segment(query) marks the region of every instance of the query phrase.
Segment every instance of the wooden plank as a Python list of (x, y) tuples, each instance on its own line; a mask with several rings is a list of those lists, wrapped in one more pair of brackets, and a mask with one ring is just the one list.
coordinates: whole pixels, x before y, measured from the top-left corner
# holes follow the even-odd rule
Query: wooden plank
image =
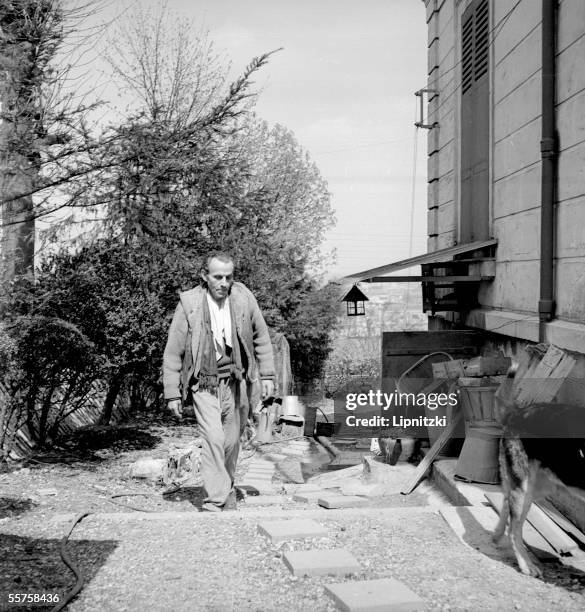
[(410, 494), (416, 487), (426, 474), (432, 463), (439, 454), (442, 449), (454, 433), (462, 418), (462, 413), (458, 412), (453, 419), (443, 431), (424, 458), (419, 464), (412, 478), (407, 482), (406, 487), (400, 491), (404, 495)]
[[(522, 534), (524, 542), (528, 545), (539, 558), (544, 558), (557, 557), (556, 551), (549, 543), (534, 527), (528, 520), (524, 522)], [(485, 493), (485, 497), (500, 515), (503, 504), (503, 493)]]
[(552, 344), (541, 358), (534, 354), (527, 365), (526, 371), (522, 373), (518, 371), (517, 382), (514, 386), (513, 394), (515, 403), (519, 406), (525, 406), (535, 403), (544, 403), (552, 401), (563, 383), (575, 365), (575, 360)]
[(527, 519), (533, 526), (549, 543), (559, 554), (564, 555), (569, 554), (578, 548), (578, 544), (571, 538), (539, 507), (533, 503), (528, 513)]
[(577, 540), (583, 545), (585, 545), (585, 534), (570, 521), (547, 500), (540, 500), (537, 504), (558, 526)]
[(450, 284), (455, 282), (466, 283), (473, 283), (485, 281), (489, 281), (494, 279), (494, 275), (468, 275), (422, 276), (413, 276), (404, 276), (374, 277), (368, 281), (370, 282), (377, 283), (404, 283), (408, 282), (437, 283), (445, 283)]

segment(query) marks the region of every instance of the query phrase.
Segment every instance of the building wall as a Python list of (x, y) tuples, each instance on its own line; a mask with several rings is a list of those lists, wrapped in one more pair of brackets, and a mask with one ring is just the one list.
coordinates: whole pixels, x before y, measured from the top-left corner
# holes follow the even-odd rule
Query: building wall
[[(490, 0), (491, 140), (490, 220), (493, 236), (498, 239), (495, 281), (483, 286), (480, 293), (482, 309), (517, 313), (520, 318), (536, 315), (539, 296), (540, 214), (541, 62), (541, 3), (535, 0)], [(556, 285), (557, 321), (550, 326), (549, 341), (559, 340), (558, 323), (562, 321), (583, 326), (585, 319), (585, 67), (585, 2), (581, 0), (558, 0), (557, 82), (557, 126), (559, 135), (558, 190), (555, 278)], [(460, 38), (461, 16), (471, 0), (425, 0), (429, 38), (429, 88), (440, 92), (429, 100), (429, 123), (437, 121), (439, 126), (429, 131), (428, 246), (430, 251), (453, 245), (458, 239), (458, 203), (460, 125)], [(505, 333), (535, 340), (533, 330), (524, 325), (522, 330), (508, 327)], [(488, 325), (476, 312), (468, 321), (479, 326)], [(585, 334), (585, 326), (578, 333)]]
[(559, 6), (558, 35), (557, 48), (558, 52), (557, 91), (557, 124), (560, 148), (558, 184), (557, 231), (558, 240), (556, 274), (556, 295), (558, 316), (567, 320), (585, 322), (585, 64), (585, 3), (581, 0), (563, 0)]
[(428, 89), (436, 91), (436, 94), (429, 93), (428, 113), (428, 123), (438, 125), (428, 132), (428, 250), (432, 251), (453, 246), (457, 240), (457, 171), (457, 133), (456, 112), (459, 107), (457, 97), (459, 89), (460, 72), (456, 64), (457, 60), (455, 41), (456, 28), (455, 23), (455, 4), (453, 0), (427, 0), (428, 48)]

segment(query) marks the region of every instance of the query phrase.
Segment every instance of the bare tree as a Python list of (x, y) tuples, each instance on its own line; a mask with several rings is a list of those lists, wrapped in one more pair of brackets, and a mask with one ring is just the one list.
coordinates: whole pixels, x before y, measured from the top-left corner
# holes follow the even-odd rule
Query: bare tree
[(198, 121), (220, 103), (230, 66), (215, 49), (208, 32), (198, 27), (192, 19), (186, 19), (169, 9), (164, 2), (154, 10), (139, 8), (118, 21), (106, 53), (106, 57), (122, 90), (131, 95), (133, 102), (131, 109), (144, 113), (150, 120), (184, 125)]

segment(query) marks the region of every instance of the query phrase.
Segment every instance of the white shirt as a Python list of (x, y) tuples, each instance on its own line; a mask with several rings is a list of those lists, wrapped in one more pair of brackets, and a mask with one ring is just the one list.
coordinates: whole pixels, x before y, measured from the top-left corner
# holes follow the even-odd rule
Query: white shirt
[(219, 360), (223, 353), (226, 346), (232, 348), (232, 330), (229, 297), (226, 297), (221, 306), (215, 301), (211, 295), (207, 291), (207, 302), (209, 307), (211, 327), (213, 335), (215, 341), (216, 357)]

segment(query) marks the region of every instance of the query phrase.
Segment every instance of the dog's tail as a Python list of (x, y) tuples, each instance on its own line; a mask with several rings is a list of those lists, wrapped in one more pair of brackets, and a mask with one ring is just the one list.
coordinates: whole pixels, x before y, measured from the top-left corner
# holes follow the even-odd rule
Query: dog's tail
[(499, 405), (499, 417), (502, 421), (504, 414), (514, 406), (514, 387), (516, 375), (518, 371), (519, 365), (518, 363), (513, 361), (508, 370), (505, 378), (496, 393), (496, 399)]

